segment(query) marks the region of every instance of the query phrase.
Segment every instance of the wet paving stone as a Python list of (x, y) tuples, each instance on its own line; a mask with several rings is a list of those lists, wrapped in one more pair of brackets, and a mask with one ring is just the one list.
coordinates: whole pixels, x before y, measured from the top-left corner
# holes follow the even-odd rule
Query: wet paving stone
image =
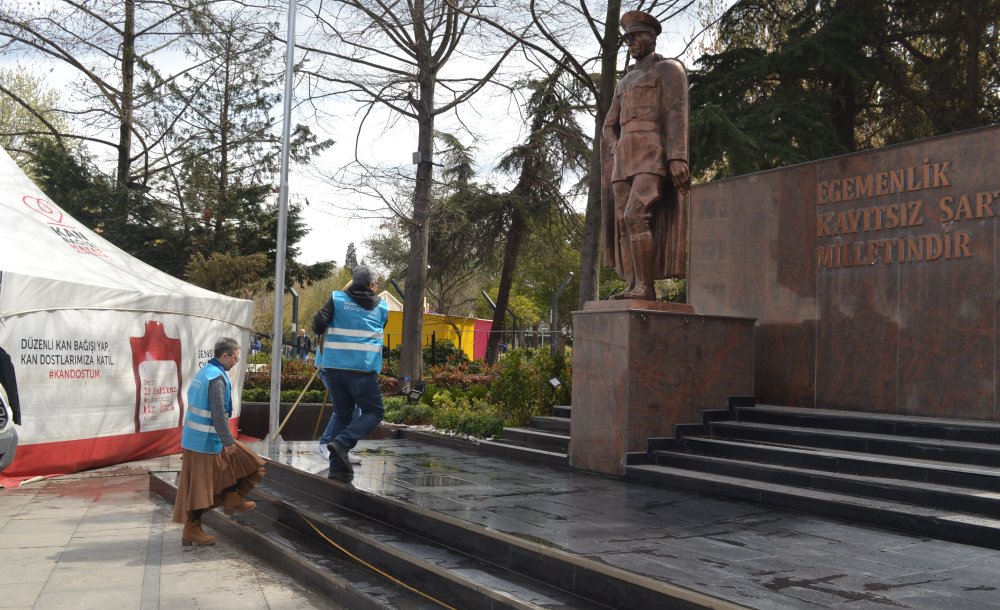
[[(563, 468), (537, 465), (478, 454), (474, 449), (464, 450), (408, 440), (377, 440), (359, 444), (363, 461), (352, 484), (359, 490), (414, 504), (471, 523), (595, 560), (639, 574), (755, 608), (922, 609), (1000, 607), (1000, 552), (803, 514), (670, 489), (663, 489)], [(302, 470), (323, 474), (327, 464), (314, 452), (293, 446), (283, 457)]]

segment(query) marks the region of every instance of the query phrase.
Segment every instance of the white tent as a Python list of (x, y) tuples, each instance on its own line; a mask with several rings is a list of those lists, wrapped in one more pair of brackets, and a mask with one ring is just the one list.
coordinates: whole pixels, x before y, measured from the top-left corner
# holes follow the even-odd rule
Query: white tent
[[(0, 475), (0, 485), (29, 476), (65, 473), (124, 461), (178, 452), (188, 384), (199, 368), (210, 359), (216, 338), (229, 335), (247, 346), (253, 312), (253, 302), (220, 295), (183, 282), (128, 255), (69, 216), (45, 196), (0, 147), (0, 325), (0, 346), (13, 360), (21, 406), (20, 442), (14, 463)], [(231, 371), (237, 417), (243, 365)]]

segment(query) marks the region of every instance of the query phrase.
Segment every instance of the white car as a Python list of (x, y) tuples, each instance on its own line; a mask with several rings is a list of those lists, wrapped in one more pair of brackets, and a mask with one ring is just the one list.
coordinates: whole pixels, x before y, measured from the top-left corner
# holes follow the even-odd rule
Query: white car
[(18, 442), (18, 435), (13, 420), (13, 415), (5, 389), (0, 384), (0, 471), (4, 470), (13, 460)]

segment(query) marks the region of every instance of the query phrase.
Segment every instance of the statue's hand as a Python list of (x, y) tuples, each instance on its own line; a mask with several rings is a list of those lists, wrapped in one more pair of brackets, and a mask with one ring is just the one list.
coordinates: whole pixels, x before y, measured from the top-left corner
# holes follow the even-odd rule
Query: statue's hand
[(669, 163), (669, 168), (674, 185), (682, 195), (686, 194), (690, 191), (691, 181), (687, 163), (682, 160), (671, 160)]

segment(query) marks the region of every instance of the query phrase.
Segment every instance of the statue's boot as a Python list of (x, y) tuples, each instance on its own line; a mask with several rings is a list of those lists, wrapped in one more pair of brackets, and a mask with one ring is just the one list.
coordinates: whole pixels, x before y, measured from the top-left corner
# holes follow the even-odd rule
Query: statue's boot
[(632, 297), (625, 296), (635, 288), (636, 280), (634, 273), (631, 249), (631, 244), (624, 241), (624, 237), (619, 233), (619, 243), (628, 246), (619, 248), (623, 275), (622, 279), (627, 282), (627, 286), (623, 291), (609, 295), (608, 299), (614, 300), (627, 299)]
[(656, 295), (653, 283), (654, 249), (652, 233), (647, 232), (632, 236), (630, 242), (632, 263), (635, 277), (635, 287), (623, 294), (622, 298), (655, 301)]

